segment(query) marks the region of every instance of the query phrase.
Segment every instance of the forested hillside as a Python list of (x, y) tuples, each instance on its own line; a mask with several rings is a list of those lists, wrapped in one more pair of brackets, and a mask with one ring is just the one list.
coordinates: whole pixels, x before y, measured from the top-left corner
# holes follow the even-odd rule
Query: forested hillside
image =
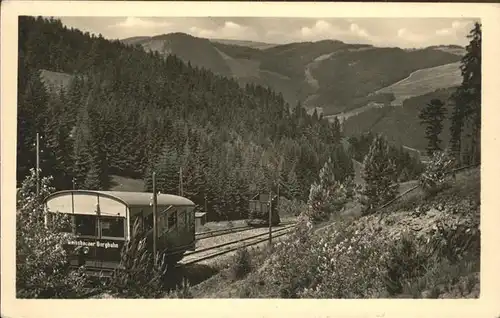
[[(35, 165), (35, 136), (38, 131), (41, 135), (41, 163), (42, 175), (52, 175), (57, 189), (71, 188), (73, 179), (77, 188), (94, 189), (108, 189), (110, 174), (145, 178), (150, 188), (150, 177), (153, 170), (158, 172), (158, 189), (165, 193), (179, 193), (179, 171), (182, 166), (183, 182), (183, 194), (203, 206), (206, 197), (211, 219), (217, 218), (219, 214), (231, 214), (226, 217), (236, 217), (245, 210), (248, 197), (260, 190), (267, 190), (271, 182), (276, 185), (277, 172), (281, 170), (282, 194), (306, 199), (310, 185), (329, 155), (343, 150), (338, 143), (340, 139), (339, 126), (307, 115), (305, 110), (298, 107), (291, 112), (280, 95), (260, 86), (249, 85), (242, 90), (236, 82), (190, 66), (174, 56), (163, 58), (156, 53), (147, 53), (143, 50), (63, 27), (60, 21), (39, 18), (21, 17), (19, 27), (18, 154), (18, 182), (22, 180)], [(75, 74), (65, 90), (47, 90), (40, 77), (40, 69)]]
[[(289, 104), (294, 105), (299, 102), (307, 108), (322, 107), (326, 114), (334, 114), (364, 106), (371, 101), (390, 102), (391, 94), (376, 93), (378, 90), (398, 82), (418, 70), (439, 66), (460, 61), (463, 48), (431, 47), (423, 49), (411, 50), (389, 47), (376, 47), (366, 44), (352, 44), (334, 40), (325, 40), (313, 42), (304, 42), (267, 46), (256, 46), (251, 43), (247, 44), (205, 39), (181, 33), (172, 33), (151, 37), (133, 37), (122, 42), (132, 45), (139, 45), (148, 51), (154, 51), (164, 55), (175, 54), (185, 62), (190, 62), (192, 65), (209, 69), (217, 74), (234, 78), (242, 85), (252, 83), (271, 87), (274, 91), (282, 93), (284, 98)], [(447, 82), (454, 83), (461, 74), (454, 72), (454, 77), (442, 79), (438, 84), (442, 87), (447, 87)]]

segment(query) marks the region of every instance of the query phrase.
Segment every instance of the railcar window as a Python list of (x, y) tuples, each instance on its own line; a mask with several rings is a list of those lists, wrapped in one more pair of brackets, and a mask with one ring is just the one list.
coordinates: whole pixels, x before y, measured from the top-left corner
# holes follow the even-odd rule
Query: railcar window
[(165, 209), (166, 210), (161, 211), (158, 217), (158, 224), (161, 229), (165, 229), (168, 227), (167, 220), (169, 208)]
[(169, 217), (168, 218), (168, 226), (169, 230), (175, 228), (177, 225), (177, 211), (172, 211)]
[(97, 236), (97, 221), (96, 216), (86, 215), (76, 215), (75, 217), (76, 229), (76, 234), (78, 235)]
[(105, 217), (107, 218), (101, 218), (100, 221), (101, 232), (101, 236), (106, 237), (120, 237), (120, 238), (124, 237), (124, 219), (122, 218), (111, 218)]
[(151, 212), (150, 214), (148, 214), (145, 218), (145, 230), (147, 231), (153, 228), (153, 216)]
[(177, 219), (178, 223), (178, 226), (181, 228), (183, 228), (185, 223), (185, 211), (184, 209), (180, 209), (178, 212), (178, 221)]

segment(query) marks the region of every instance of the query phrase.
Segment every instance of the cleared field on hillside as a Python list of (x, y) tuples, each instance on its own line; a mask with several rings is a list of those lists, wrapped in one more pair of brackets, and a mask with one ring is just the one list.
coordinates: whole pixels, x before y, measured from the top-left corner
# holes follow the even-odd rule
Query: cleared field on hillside
[(404, 100), (408, 98), (425, 94), (435, 91), (435, 90), (460, 85), (462, 80), (459, 62), (436, 67), (418, 70), (414, 72), (404, 79), (378, 91), (375, 93), (393, 93), (395, 96), (395, 100), (390, 104), (394, 106), (401, 106)]
[(111, 176), (111, 185), (112, 185), (110, 190), (112, 191), (143, 192), (144, 190), (144, 181), (141, 179), (135, 179), (119, 176), (115, 175)]
[(40, 70), (42, 82), (52, 89), (58, 89), (61, 87), (66, 87), (69, 83), (72, 77), (72, 75), (64, 73), (45, 70), (41, 69), (43, 70)]

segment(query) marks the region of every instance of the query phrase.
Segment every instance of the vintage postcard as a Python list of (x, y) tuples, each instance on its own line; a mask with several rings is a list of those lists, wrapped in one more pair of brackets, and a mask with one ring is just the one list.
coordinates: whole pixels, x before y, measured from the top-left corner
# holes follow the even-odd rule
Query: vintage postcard
[(410, 316), (499, 317), (500, 309), (493, 300), (499, 300), (498, 211), (495, 183), (498, 177), (497, 138), (500, 6), (495, 4), (168, 2), (116, 2), (22, 1), (2, 5), (2, 128), (1, 132), (2, 262), (2, 317), (96, 316), (198, 316), (231, 317), (241, 313), (250, 316)]

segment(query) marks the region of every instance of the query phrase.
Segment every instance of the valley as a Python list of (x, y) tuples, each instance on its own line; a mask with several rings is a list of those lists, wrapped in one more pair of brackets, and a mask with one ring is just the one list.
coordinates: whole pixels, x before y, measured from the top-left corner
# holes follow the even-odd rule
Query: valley
[(374, 47), (370, 45), (349, 44), (338, 41), (326, 41), (294, 43), (283, 45), (259, 43), (250, 41), (216, 40), (203, 39), (179, 33), (150, 37), (139, 37), (122, 40), (124, 43), (140, 45), (149, 51), (156, 51), (164, 55), (173, 54), (193, 65), (206, 68), (218, 74), (235, 78), (243, 85), (250, 82), (267, 86), (281, 93), (292, 108), (298, 102), (307, 108), (321, 107), (326, 116), (362, 108), (371, 102), (379, 103), (386, 99), (383, 95), (396, 95), (391, 104), (400, 105), (404, 99), (422, 94), (436, 89), (454, 86), (457, 81), (456, 65), (464, 51), (457, 47), (432, 47), (418, 50), (406, 51), (395, 48)]

